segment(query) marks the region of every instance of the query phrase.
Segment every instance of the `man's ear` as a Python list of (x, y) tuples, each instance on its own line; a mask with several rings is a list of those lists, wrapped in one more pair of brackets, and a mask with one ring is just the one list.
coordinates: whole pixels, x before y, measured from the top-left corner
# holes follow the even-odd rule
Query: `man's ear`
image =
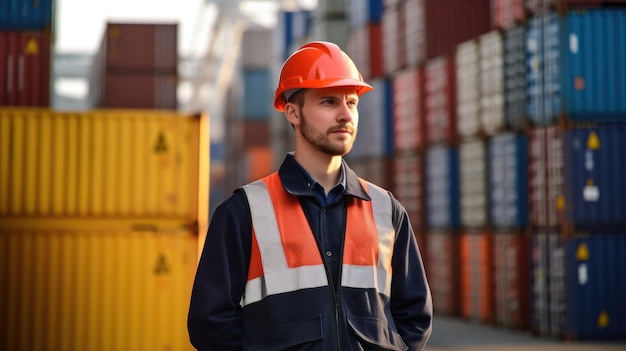
[(285, 111), (285, 117), (290, 124), (294, 125), (299, 124), (299, 109), (298, 107), (295, 103), (289, 102), (287, 103), (286, 103), (284, 111)]

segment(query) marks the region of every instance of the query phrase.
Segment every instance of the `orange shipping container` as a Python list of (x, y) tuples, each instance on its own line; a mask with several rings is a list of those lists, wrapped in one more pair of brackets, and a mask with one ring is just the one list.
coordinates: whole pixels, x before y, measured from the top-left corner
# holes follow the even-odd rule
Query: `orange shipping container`
[(42, 351), (155, 350), (183, 351), (193, 349), (189, 342), (186, 327), (186, 317), (198, 254), (198, 242), (196, 233), (182, 230), (164, 231), (93, 231), (88, 232), (72, 231), (0, 231), (0, 349), (16, 351), (38, 350)]
[(460, 274), (461, 314), (463, 318), (489, 323), (494, 323), (494, 314), (492, 256), (492, 249), (493, 245), (491, 235), (487, 232), (467, 232), (460, 235)]

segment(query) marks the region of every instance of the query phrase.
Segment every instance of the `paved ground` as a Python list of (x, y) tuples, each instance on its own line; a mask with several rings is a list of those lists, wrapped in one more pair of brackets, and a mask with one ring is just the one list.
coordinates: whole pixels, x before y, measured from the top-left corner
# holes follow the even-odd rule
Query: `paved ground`
[(542, 338), (533, 336), (529, 333), (473, 323), (454, 318), (442, 317), (435, 317), (433, 325), (433, 333), (424, 351), (454, 351), (458, 350), (469, 351), (524, 351), (528, 350), (539, 351), (610, 351), (626, 351), (626, 342), (591, 342), (573, 341), (569, 342), (548, 338)]

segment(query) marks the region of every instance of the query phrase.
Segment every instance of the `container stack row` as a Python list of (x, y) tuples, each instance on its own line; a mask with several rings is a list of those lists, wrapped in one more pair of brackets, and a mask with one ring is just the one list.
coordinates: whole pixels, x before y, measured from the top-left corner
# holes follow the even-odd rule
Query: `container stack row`
[(0, 106), (29, 106), (46, 107), (50, 105), (51, 76), (53, 39), (53, 12), (54, 0), (30, 1), (19, 1), (1, 0), (0, 5)]
[[(459, 2), (450, 0), (366, 0), (345, 2), (348, 42), (344, 48), (352, 56), (365, 78), (376, 89), (360, 99), (359, 137), (346, 160), (359, 174), (392, 190), (408, 211), (423, 254), (437, 313), (561, 338), (582, 339), (613, 339), (626, 337), (626, 306), (618, 301), (626, 292), (626, 202), (626, 143), (626, 77), (622, 62), (626, 62), (626, 1), (547, 1), (476, 0)], [(310, 33), (306, 39), (331, 39)]]
[(128, 23), (108, 22), (105, 27), (103, 36), (94, 58), (90, 73), (89, 86), (89, 101), (92, 108), (124, 108), (176, 110), (178, 105), (177, 91), (178, 81), (178, 25), (174, 23)]

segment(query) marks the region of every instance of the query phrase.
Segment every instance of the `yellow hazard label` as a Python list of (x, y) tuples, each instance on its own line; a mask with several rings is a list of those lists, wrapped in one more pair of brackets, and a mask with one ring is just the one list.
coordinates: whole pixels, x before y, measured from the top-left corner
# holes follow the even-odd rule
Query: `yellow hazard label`
[(556, 199), (556, 208), (559, 210), (563, 210), (565, 207), (565, 197), (561, 195), (559, 195)]
[(166, 139), (164, 133), (159, 133), (154, 149), (155, 153), (164, 153), (168, 151), (168, 147)]
[(34, 38), (30, 38), (27, 43), (25, 47), (25, 54), (30, 55), (37, 55), (39, 51), (39, 48), (37, 40)]
[(610, 323), (610, 319), (608, 314), (605, 309), (599, 315), (597, 321), (597, 325), (602, 328), (608, 327)]
[(587, 245), (583, 242), (581, 243), (580, 243), (576, 251), (575, 256), (578, 261), (586, 261), (589, 257), (589, 251)]
[(587, 148), (590, 150), (596, 150), (600, 149), (601, 144), (598, 136), (596, 132), (592, 131), (589, 135), (587, 141)]
[(166, 256), (164, 253), (160, 253), (154, 268), (154, 271), (155, 275), (164, 275), (169, 273), (170, 267), (169, 269), (169, 264)]

